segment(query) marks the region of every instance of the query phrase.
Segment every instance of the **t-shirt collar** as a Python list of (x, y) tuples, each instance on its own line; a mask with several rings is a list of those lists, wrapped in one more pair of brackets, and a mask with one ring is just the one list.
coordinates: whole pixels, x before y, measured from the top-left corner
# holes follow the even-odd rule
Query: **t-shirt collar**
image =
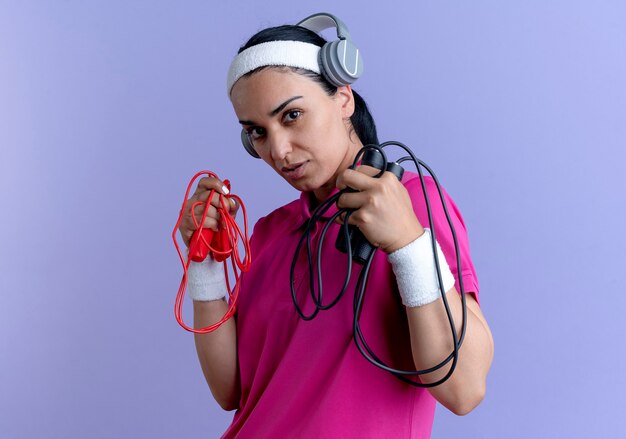
[[(312, 202), (314, 197), (314, 193), (312, 192), (301, 192), (299, 201), (300, 205), (300, 218), (301, 216), (300, 227), (309, 220), (316, 208), (312, 208)], [(326, 211), (322, 216), (322, 219), (327, 221), (331, 217), (339, 210), (334, 202)], [(334, 188), (331, 192), (326, 199), (331, 197), (339, 192), (339, 188)], [(320, 203), (315, 206), (319, 206)]]

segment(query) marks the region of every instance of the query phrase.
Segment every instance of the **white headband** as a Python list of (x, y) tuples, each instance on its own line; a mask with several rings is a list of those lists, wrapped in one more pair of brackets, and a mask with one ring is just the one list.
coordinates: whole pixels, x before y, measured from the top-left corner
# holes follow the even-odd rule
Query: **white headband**
[(297, 41), (272, 41), (258, 44), (247, 49), (238, 54), (233, 61), (229, 69), (227, 81), (227, 92), (229, 96), (232, 88), (236, 81), (246, 74), (260, 67), (267, 66), (285, 66), (305, 69), (320, 74), (320, 69), (318, 59), (320, 48), (313, 44)]

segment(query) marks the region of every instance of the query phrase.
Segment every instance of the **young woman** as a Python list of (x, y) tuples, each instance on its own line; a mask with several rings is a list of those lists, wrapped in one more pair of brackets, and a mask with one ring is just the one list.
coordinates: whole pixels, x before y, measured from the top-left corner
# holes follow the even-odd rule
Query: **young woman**
[[(259, 31), (240, 50), (229, 72), (228, 92), (250, 149), (302, 194), (300, 198), (270, 213), (256, 223), (251, 240), (253, 267), (241, 277), (238, 314), (213, 333), (194, 336), (199, 360), (213, 396), (225, 410), (237, 410), (232, 423), (222, 437), (253, 438), (297, 437), (302, 438), (336, 437), (415, 438), (430, 437), (436, 400), (456, 414), (467, 414), (483, 399), (493, 354), (493, 340), (478, 303), (478, 281), (470, 257), (467, 233), (460, 213), (444, 190), (444, 195), (457, 235), (463, 270), (459, 274), (453, 239), (432, 177), (424, 178), (431, 203), (432, 221), (430, 225), (419, 175), (407, 171), (400, 182), (391, 172), (374, 179), (375, 170), (367, 167), (348, 169), (363, 145), (378, 142), (375, 125), (363, 99), (348, 85), (334, 86), (318, 63), (318, 51), (326, 41), (315, 32), (302, 26), (282, 26)], [(338, 207), (356, 209), (347, 222), (357, 227), (378, 250), (372, 265), (360, 322), (363, 333), (375, 354), (396, 368), (424, 370), (442, 362), (453, 350), (451, 331), (435, 273), (429, 230), (435, 228), (444, 289), (458, 331), (462, 321), (459, 275), (467, 293), (466, 333), (453, 374), (444, 383), (430, 388), (413, 387), (367, 361), (359, 352), (352, 337), (353, 302), (350, 294), (309, 322), (300, 318), (294, 308), (290, 287), (290, 270), (295, 248), (315, 207), (345, 186), (358, 191), (341, 195)], [(190, 265), (189, 295), (194, 299), (194, 327), (204, 327), (220, 319), (227, 309), (221, 266), (210, 259)], [(333, 246), (341, 224), (331, 224), (323, 249), (324, 290), (331, 297), (343, 286), (347, 257)], [(304, 251), (295, 268), (294, 279), (298, 299), (305, 312), (315, 309), (308, 291), (308, 267)], [(204, 177), (187, 205), (207, 200), (210, 189), (227, 194), (222, 181)], [(219, 229), (218, 195), (215, 194), (204, 227)], [(195, 228), (190, 211), (185, 212), (180, 231), (187, 246)], [(420, 383), (435, 383), (448, 373), (451, 363), (419, 378)], [(313, 242), (317, 245), (323, 224), (329, 220), (332, 210), (313, 231)], [(357, 280), (354, 274), (347, 291), (353, 292)], [(235, 216), (238, 206), (232, 204), (231, 214)]]

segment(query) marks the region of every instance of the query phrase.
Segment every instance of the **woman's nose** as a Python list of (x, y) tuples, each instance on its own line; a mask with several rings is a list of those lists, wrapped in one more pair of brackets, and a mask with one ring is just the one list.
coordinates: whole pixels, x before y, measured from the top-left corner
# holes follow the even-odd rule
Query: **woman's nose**
[(283, 160), (286, 156), (292, 150), (290, 141), (289, 137), (287, 133), (281, 132), (276, 132), (271, 135), (269, 139), (270, 143), (270, 154), (273, 160), (276, 161)]

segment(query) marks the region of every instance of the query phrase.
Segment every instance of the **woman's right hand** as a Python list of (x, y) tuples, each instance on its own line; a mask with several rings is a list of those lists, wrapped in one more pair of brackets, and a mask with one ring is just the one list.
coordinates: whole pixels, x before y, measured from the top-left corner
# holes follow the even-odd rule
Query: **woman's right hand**
[[(218, 330), (205, 334), (193, 334), (199, 359), (206, 380), (217, 402), (226, 410), (232, 410), (237, 408), (241, 393), (238, 375), (237, 363), (236, 330), (234, 319), (230, 318)], [(221, 195), (227, 195), (229, 191), (223, 182), (213, 177), (204, 177), (199, 180), (194, 194), (187, 200), (179, 226), (179, 231), (186, 246), (189, 247), (190, 240), (197, 228), (192, 216), (192, 207), (194, 203), (204, 202), (196, 206), (193, 213), (198, 223), (201, 221), (204, 209), (211, 190), (215, 191), (211, 199), (206, 218), (202, 226), (218, 231), (222, 220), (217, 210), (221, 206), (220, 199)], [(221, 319), (227, 312), (229, 305), (225, 300), (203, 300), (193, 300), (194, 312), (194, 328), (203, 328), (213, 324)], [(234, 218), (239, 207), (238, 201), (232, 199), (224, 199), (230, 215)], [(191, 271), (200, 265), (190, 265)], [(220, 265), (220, 275), (223, 279), (223, 269)]]
[[(195, 193), (187, 200), (187, 201), (179, 227), (179, 231), (186, 246), (188, 247), (192, 236), (197, 228), (192, 216), (192, 207), (197, 201), (206, 202), (212, 189), (215, 191), (210, 201), (210, 205), (205, 220), (203, 224), (203, 228), (209, 228), (218, 232), (221, 220), (220, 215), (216, 208), (221, 207), (220, 198), (220, 194), (227, 195), (229, 192), (225, 184), (217, 178), (211, 177), (205, 177), (199, 180)], [(231, 217), (235, 217), (239, 206), (235, 199), (225, 199)], [(202, 204), (195, 207), (194, 213), (197, 222), (200, 223), (205, 206)]]

